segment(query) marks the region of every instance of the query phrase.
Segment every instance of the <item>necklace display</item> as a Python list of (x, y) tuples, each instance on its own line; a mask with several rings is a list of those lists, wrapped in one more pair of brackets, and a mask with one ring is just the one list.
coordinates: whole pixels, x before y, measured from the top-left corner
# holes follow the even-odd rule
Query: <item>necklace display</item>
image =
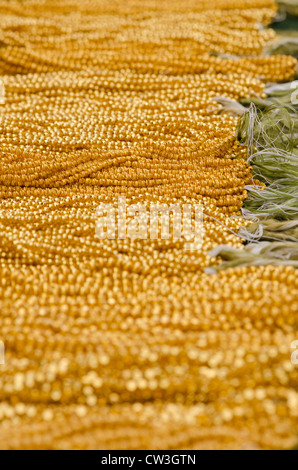
[[(297, 367), (291, 362), (292, 344), (297, 339), (298, 275), (295, 269), (282, 267), (258, 267), (234, 269), (210, 277), (204, 268), (220, 262), (207, 255), (216, 245), (226, 244), (241, 248), (243, 242), (235, 235), (244, 224), (240, 210), (247, 195), (244, 187), (252, 182), (252, 171), (246, 159), (246, 149), (236, 141), (236, 118), (219, 114), (220, 105), (213, 98), (220, 96), (238, 100), (262, 95), (266, 82), (290, 81), (295, 77), (297, 62), (292, 57), (262, 55), (263, 48), (275, 36), (272, 30), (266, 28), (277, 10), (272, 0), (243, 0), (241, 10), (233, 0), (186, 0), (68, 1), (3, 0), (0, 7), (0, 78), (5, 88), (5, 101), (0, 110), (0, 340), (5, 344), (5, 364), (0, 365), (0, 449), (291, 449), (297, 445), (297, 418), (298, 414)], [(149, 207), (150, 203), (202, 204), (204, 215), (204, 242), (201, 251), (185, 252), (182, 240), (99, 240), (95, 235), (96, 209), (101, 202), (113, 203), (120, 195)]]

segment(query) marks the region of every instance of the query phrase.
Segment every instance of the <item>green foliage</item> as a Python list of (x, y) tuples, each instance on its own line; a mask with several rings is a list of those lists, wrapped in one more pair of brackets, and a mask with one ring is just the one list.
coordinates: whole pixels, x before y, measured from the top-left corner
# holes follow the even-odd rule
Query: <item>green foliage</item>
[[(273, 86), (266, 89), (266, 99), (257, 98), (249, 100), (243, 100), (241, 104), (250, 108), (242, 114), (239, 121), (238, 136), (239, 141), (248, 148), (249, 161), (252, 165), (255, 184), (247, 187), (248, 193), (248, 199), (244, 202), (243, 217), (253, 221), (249, 227), (241, 229), (239, 236), (249, 242), (242, 250), (227, 246), (221, 246), (212, 251), (210, 256), (219, 256), (226, 262), (214, 270), (219, 271), (224, 269), (243, 266), (278, 265), (292, 266), (298, 268), (298, 115), (297, 104), (293, 97), (297, 83)], [(231, 110), (231, 104), (227, 104)]]

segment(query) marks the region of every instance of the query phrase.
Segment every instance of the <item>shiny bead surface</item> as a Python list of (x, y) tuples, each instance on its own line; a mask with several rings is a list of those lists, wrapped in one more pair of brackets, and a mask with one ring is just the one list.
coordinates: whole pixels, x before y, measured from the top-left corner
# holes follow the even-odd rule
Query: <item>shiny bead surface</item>
[[(290, 449), (297, 445), (298, 396), (297, 391), (297, 367), (291, 361), (291, 344), (297, 339), (298, 273), (292, 268), (260, 267), (231, 270), (212, 277), (204, 269), (218, 261), (207, 255), (217, 245), (228, 244), (241, 248), (241, 240), (235, 235), (243, 224), (240, 208), (247, 195), (244, 187), (252, 182), (252, 172), (246, 160), (246, 151), (236, 140), (237, 119), (219, 113), (219, 105), (212, 99), (219, 95), (237, 100), (262, 94), (266, 83), (292, 80), (298, 63), (291, 57), (261, 56), (264, 46), (275, 36), (272, 30), (258, 27), (268, 25), (277, 10), (272, 0), (241, 0), (216, 0), (123, 0), (2, 1), (0, 7), (0, 77), (5, 86), (5, 104), (0, 106), (0, 339), (5, 345), (5, 364), (0, 366), (0, 449)], [(204, 215), (204, 243), (200, 251), (184, 251), (182, 240), (99, 240), (95, 235), (96, 209), (101, 202), (114, 204), (120, 194), (130, 203), (167, 203), (202, 204)]]

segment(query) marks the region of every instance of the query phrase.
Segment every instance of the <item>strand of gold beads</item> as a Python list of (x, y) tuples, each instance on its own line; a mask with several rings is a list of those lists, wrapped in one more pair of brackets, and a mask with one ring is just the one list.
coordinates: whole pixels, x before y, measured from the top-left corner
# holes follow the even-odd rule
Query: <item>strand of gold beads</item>
[[(0, 75), (5, 87), (5, 105), (0, 107), (0, 339), (5, 343), (5, 364), (0, 366), (0, 449), (291, 449), (297, 445), (297, 367), (291, 361), (291, 345), (297, 339), (298, 273), (292, 268), (266, 267), (231, 270), (212, 277), (204, 273), (204, 268), (218, 262), (207, 255), (217, 244), (243, 245), (235, 235), (243, 223), (239, 212), (252, 177), (244, 149), (235, 141), (236, 119), (218, 114), (219, 107), (212, 98), (222, 95), (235, 100), (262, 94), (264, 83), (294, 79), (297, 63), (292, 57), (259, 57), (264, 47), (275, 35), (271, 30), (258, 27), (269, 24), (277, 8), (272, 0), (242, 0), (242, 10), (235, 0), (138, 0), (34, 1), (2, 0), (0, 7)], [(127, 196), (127, 202), (142, 202), (148, 210), (151, 202), (201, 204), (205, 215), (203, 249), (195, 252), (184, 251), (184, 240), (99, 240), (95, 237), (96, 209), (100, 202), (116, 203), (118, 195)]]

